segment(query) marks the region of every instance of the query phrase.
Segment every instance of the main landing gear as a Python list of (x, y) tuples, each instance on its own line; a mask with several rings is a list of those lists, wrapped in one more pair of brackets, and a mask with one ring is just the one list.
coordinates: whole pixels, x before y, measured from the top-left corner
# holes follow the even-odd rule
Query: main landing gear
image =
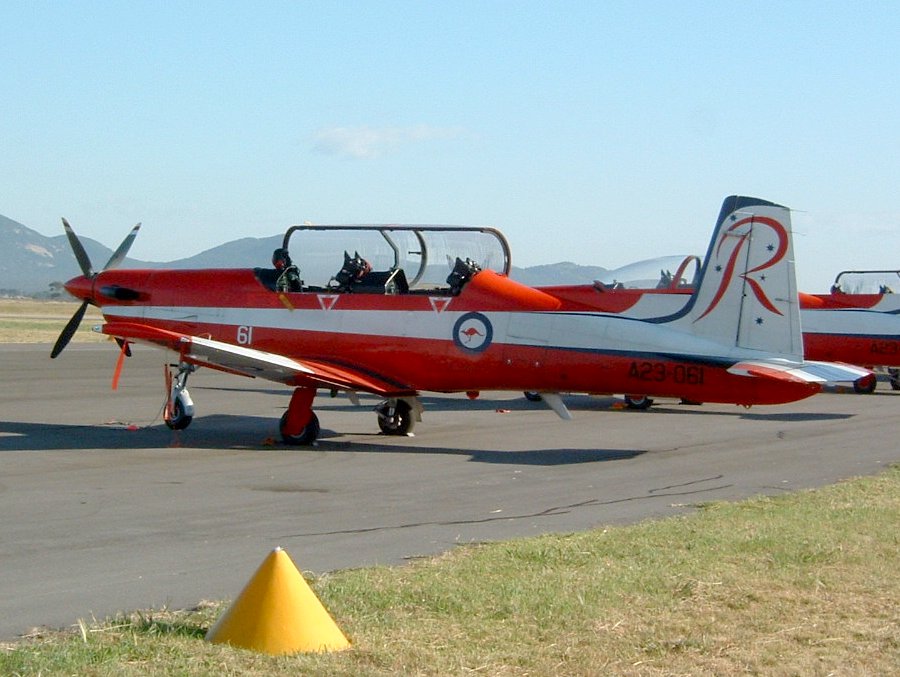
[[(309, 445), (315, 442), (320, 432), (320, 426), (317, 416), (312, 410), (312, 405), (316, 392), (315, 388), (297, 387), (294, 391), (287, 411), (282, 415), (279, 426), (282, 439), (288, 445)], [(407, 435), (411, 432), (416, 422), (421, 420), (421, 406), (416, 398), (392, 398), (377, 406), (375, 410), (378, 417), (378, 424), (382, 432), (387, 435)]]
[(316, 392), (316, 388), (296, 387), (287, 410), (281, 417), (279, 428), (283, 441), (290, 445), (308, 445), (313, 444), (319, 435), (320, 429), (318, 418), (312, 410), (312, 405)]
[(421, 420), (421, 410), (415, 400), (397, 398), (387, 400), (375, 408), (378, 418), (378, 424), (383, 434), (400, 436), (410, 434), (416, 422)]
[[(318, 418), (312, 410), (312, 405), (317, 389), (310, 387), (296, 387), (287, 409), (280, 419), (279, 428), (283, 442), (292, 446), (313, 444), (320, 434), (320, 426)], [(188, 377), (198, 368), (186, 362), (166, 367), (166, 378), (169, 394), (164, 411), (164, 419), (167, 426), (174, 430), (183, 430), (191, 423), (194, 413), (194, 406), (186, 386)], [(407, 435), (411, 432), (416, 422), (421, 420), (421, 406), (415, 397), (388, 399), (375, 409), (381, 431), (388, 435)], [(172, 366), (177, 368), (173, 375)]]
[(183, 430), (191, 423), (194, 413), (194, 406), (186, 385), (188, 376), (196, 370), (195, 366), (183, 362), (177, 365), (177, 371), (175, 375), (167, 368), (166, 373), (167, 388), (170, 393), (165, 406), (163, 418), (167, 426), (173, 430)]

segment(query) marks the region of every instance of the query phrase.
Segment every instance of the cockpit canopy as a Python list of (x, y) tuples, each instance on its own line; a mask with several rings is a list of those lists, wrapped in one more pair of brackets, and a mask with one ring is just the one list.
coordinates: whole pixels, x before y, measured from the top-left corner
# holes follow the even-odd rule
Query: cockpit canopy
[(658, 289), (680, 290), (691, 289), (695, 286), (700, 267), (700, 258), (692, 255), (672, 255), (635, 262), (607, 272), (596, 281), (605, 287), (612, 289), (635, 289), (639, 290)]
[(851, 270), (843, 271), (837, 275), (831, 291), (835, 293), (854, 294), (879, 294), (900, 292), (900, 270), (878, 270), (862, 271)]
[(393, 225), (305, 225), (291, 226), (285, 234), (282, 247), (289, 250), (294, 263), (300, 269), (305, 285), (312, 287), (327, 287), (344, 263), (345, 252), (357, 254), (375, 271), (402, 271), (410, 290), (422, 290), (448, 287), (448, 276), (453, 272), (458, 260), (474, 262), (480, 269), (491, 269), (503, 275), (509, 275), (511, 259), (508, 243), (500, 231), (486, 227)]

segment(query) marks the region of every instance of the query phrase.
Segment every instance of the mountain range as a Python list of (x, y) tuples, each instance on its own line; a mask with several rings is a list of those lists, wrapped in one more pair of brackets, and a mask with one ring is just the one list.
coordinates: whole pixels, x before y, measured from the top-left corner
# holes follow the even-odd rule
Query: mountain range
[[(0, 296), (20, 296), (51, 297), (59, 294), (59, 284), (78, 275), (80, 271), (65, 234), (49, 237), (0, 214), (0, 250), (5, 254), (0, 260)], [(127, 258), (123, 264), (125, 268), (232, 268), (264, 266), (268, 264), (273, 250), (281, 245), (282, 237), (280, 233), (268, 237), (258, 238), (243, 238), (225, 243), (190, 257), (167, 262), (151, 262)], [(606, 269), (598, 266), (585, 266), (567, 262), (520, 268), (513, 266), (510, 277), (530, 286), (545, 286), (563, 284), (588, 284), (605, 274)], [(85, 250), (95, 266), (102, 266), (112, 254), (112, 250), (93, 239), (79, 236)]]

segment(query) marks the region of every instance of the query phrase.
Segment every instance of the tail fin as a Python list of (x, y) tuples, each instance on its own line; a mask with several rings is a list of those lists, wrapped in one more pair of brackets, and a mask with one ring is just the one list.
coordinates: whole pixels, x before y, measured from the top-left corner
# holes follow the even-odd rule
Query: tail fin
[(773, 356), (803, 360), (802, 338), (792, 242), (790, 212), (786, 207), (752, 197), (730, 196), (724, 200), (695, 293), (682, 320), (690, 332), (728, 346), (765, 352)]

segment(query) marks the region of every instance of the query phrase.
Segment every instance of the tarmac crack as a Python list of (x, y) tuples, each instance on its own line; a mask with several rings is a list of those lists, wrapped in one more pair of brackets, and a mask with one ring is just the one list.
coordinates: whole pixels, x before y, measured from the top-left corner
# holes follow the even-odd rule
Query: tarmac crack
[(633, 496), (605, 500), (595, 498), (560, 506), (556, 506), (532, 513), (522, 513), (515, 515), (494, 515), (489, 517), (448, 520), (434, 520), (348, 529), (314, 532), (305, 532), (283, 535), (282, 538), (294, 538), (358, 534), (410, 529), (428, 526), (454, 526), (483, 524), (506, 521), (516, 521), (569, 514), (574, 510), (589, 507), (611, 505), (664, 497), (681, 497), (712, 492), (733, 487), (730, 483), (681, 491), (666, 491), (682, 487), (687, 487), (717, 479), (722, 479), (722, 475), (718, 476), (649, 490), (645, 495)]

